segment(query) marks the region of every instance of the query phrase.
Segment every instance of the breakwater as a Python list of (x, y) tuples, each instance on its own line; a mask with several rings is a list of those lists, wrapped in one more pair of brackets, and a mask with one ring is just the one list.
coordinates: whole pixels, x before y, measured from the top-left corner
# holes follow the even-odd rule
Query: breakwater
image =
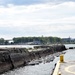
[(29, 51), (25, 48), (1, 48), (0, 51), (0, 73), (2, 73), (10, 70), (21, 66), (27, 65), (27, 63), (34, 59), (37, 59), (47, 55), (53, 54), (53, 53), (62, 51), (66, 50), (65, 46), (63, 45), (54, 45), (50, 46), (34, 46), (34, 49), (31, 49), (31, 51)]

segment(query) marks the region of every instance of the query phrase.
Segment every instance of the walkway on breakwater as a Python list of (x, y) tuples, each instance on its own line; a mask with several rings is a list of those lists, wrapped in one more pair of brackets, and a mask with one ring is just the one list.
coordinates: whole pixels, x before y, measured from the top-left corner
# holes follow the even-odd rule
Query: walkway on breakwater
[(64, 61), (64, 56), (62, 55), (60, 55), (60, 61), (57, 62), (53, 75), (75, 75), (75, 61)]

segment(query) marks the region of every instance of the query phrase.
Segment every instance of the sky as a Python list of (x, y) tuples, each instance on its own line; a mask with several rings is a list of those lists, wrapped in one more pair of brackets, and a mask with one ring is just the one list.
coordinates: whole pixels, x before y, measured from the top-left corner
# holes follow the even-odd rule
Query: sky
[(65, 38), (72, 37), (70, 38), (75, 38), (75, 0), (0, 0), (0, 38), (10, 39), (14, 37), (20, 37), (37, 36), (51, 36)]

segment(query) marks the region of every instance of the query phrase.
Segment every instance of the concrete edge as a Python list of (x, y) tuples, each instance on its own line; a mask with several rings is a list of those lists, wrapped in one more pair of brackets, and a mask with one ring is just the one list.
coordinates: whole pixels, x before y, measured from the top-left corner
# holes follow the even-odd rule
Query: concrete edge
[(54, 70), (53, 75), (58, 75), (60, 65), (60, 61), (58, 61)]

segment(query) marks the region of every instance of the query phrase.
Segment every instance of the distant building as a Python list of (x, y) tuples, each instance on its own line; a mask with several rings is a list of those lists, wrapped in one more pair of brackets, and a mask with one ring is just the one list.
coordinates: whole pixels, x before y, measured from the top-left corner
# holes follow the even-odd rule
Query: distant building
[(35, 41), (35, 40), (32, 42), (28, 42), (24, 44), (31, 45), (41, 45), (41, 42), (39, 41)]
[(70, 38), (63, 38), (62, 41), (64, 43), (75, 43), (75, 39), (73, 39), (69, 37)]
[(34, 40), (33, 43), (36, 45), (40, 45), (42, 43), (39, 41)]
[(12, 40), (6, 40), (4, 41), (9, 43), (7, 44), (13, 44), (15, 42)]

